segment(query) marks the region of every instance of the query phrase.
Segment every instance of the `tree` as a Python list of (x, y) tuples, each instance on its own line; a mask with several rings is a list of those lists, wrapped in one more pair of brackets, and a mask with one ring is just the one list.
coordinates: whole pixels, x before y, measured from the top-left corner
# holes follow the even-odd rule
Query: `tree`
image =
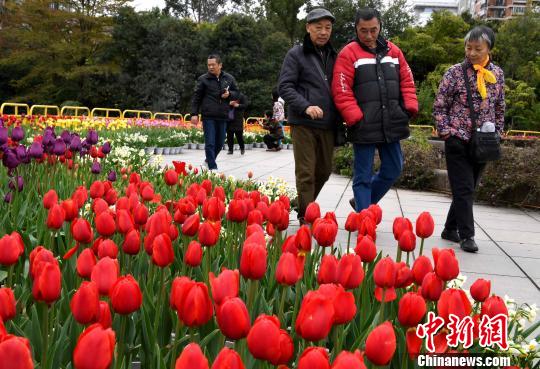
[(266, 18), (275, 25), (277, 29), (282, 29), (289, 39), (291, 45), (303, 34), (302, 25), (298, 18), (299, 10), (305, 6), (309, 6), (309, 1), (303, 0), (262, 0), (262, 2), (266, 11)]
[(509, 79), (505, 79), (505, 98), (507, 105), (505, 114), (509, 121), (508, 129), (536, 130), (540, 129), (539, 117), (540, 105), (537, 101), (534, 89), (534, 87), (529, 86), (525, 81), (519, 81), (508, 78)]

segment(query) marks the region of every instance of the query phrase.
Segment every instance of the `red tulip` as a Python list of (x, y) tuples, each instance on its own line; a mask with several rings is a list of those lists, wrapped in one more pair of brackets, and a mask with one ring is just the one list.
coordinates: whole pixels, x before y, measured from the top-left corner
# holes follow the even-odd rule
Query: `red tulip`
[(280, 355), (275, 361), (271, 362), (274, 365), (279, 365), (277, 369), (283, 369), (281, 365), (288, 363), (291, 359), (294, 353), (294, 345), (292, 340), (288, 333), (284, 329), (280, 329), (280, 336), (279, 340), (280, 348)]
[(304, 297), (301, 305), (295, 325), (295, 329), (300, 336), (307, 340), (315, 342), (327, 337), (334, 321), (335, 310), (332, 300), (322, 293), (315, 291), (309, 291)]
[(109, 210), (109, 206), (107, 202), (101, 198), (97, 198), (93, 200), (91, 207), (94, 212), (96, 215)]
[(245, 304), (239, 297), (232, 297), (226, 299), (222, 304), (217, 307), (216, 312), (217, 321), (220, 329), (224, 336), (233, 340), (238, 340), (247, 336), (250, 330), (250, 316)]
[(212, 318), (213, 314), (212, 302), (211, 302), (206, 285), (200, 282), (194, 282), (186, 292), (182, 305), (176, 307), (179, 307), (178, 312), (178, 316), (186, 326), (191, 327), (200, 326), (205, 324)]
[(346, 254), (341, 257), (338, 263), (337, 270), (337, 279), (338, 283), (342, 285), (346, 289), (354, 289), (358, 287), (362, 282), (364, 278), (364, 271), (362, 267), (362, 261), (359, 255), (353, 254)]
[(291, 286), (295, 284), (301, 278), (303, 274), (305, 258), (303, 257), (298, 257), (288, 252), (284, 252), (281, 256), (278, 262), (276, 273), (276, 278), (277, 282), (283, 285), (287, 285)]
[(117, 201), (118, 197), (117, 193), (114, 189), (110, 188), (105, 194), (104, 198), (106, 202), (110, 205), (114, 205)]
[(302, 251), (308, 253), (311, 251), (312, 243), (311, 231), (307, 225), (302, 225), (298, 230), (296, 234), (295, 243), (296, 248), (300, 251)]
[(442, 292), (437, 304), (437, 309), (438, 315), (444, 319), (448, 324), (449, 320), (449, 316), (452, 314), (458, 317), (460, 320), (467, 316), (471, 315), (472, 308), (468, 298), (463, 290), (454, 289), (453, 287)]
[(328, 353), (325, 348), (321, 347), (308, 347), (302, 354), (299, 359), (298, 364), (298, 369), (330, 369), (330, 366)]
[(50, 263), (58, 265), (58, 262), (51, 251), (46, 249), (42, 246), (38, 246), (34, 248), (30, 254), (30, 275), (33, 280), (37, 278), (46, 264)]
[(433, 272), (431, 272), (426, 274), (422, 283), (421, 292), (423, 297), (431, 301), (436, 301), (440, 298), (443, 288), (443, 281)]
[(420, 353), (421, 348), (423, 344), (423, 339), (419, 338), (416, 332), (416, 328), (411, 328), (407, 330), (406, 335), (406, 342), (407, 350), (409, 357), (411, 360), (415, 360), (418, 356)]
[(118, 248), (116, 244), (110, 239), (106, 239), (99, 243), (98, 250), (98, 258), (101, 259), (107, 256), (113, 259), (116, 259), (118, 254)]
[(278, 224), (280, 221), (282, 217), (282, 211), (284, 210), (283, 205), (283, 203), (279, 201), (275, 201), (269, 206), (266, 216), (267, 214), (268, 221), (274, 225), (274, 226)]
[(99, 181), (94, 181), (90, 186), (90, 196), (92, 199), (99, 198), (103, 197), (105, 190), (103, 182)]
[(508, 316), (508, 310), (505, 303), (503, 299), (498, 296), (494, 295), (489, 297), (483, 302), (481, 310), (481, 315), (486, 315), (492, 318), (500, 314)]
[(336, 283), (338, 278), (337, 272), (338, 266), (338, 261), (334, 255), (329, 254), (327, 255), (323, 255), (319, 268), (317, 276), (317, 281), (319, 284)]
[(235, 351), (226, 347), (224, 347), (219, 353), (214, 362), (211, 369), (246, 369), (239, 354)]
[(348, 215), (345, 225), (345, 229), (349, 232), (354, 232), (358, 230), (358, 225), (359, 227), (358, 220), (358, 213), (352, 212)]
[(174, 260), (174, 252), (172, 248), (172, 242), (168, 234), (163, 233), (154, 238), (152, 245), (152, 262), (156, 265), (163, 268), (171, 264)]
[(260, 210), (255, 209), (251, 211), (250, 211), (247, 218), (247, 223), (248, 225), (257, 224), (262, 226), (262, 225), (264, 221), (264, 216)]
[(372, 363), (379, 366), (387, 365), (391, 361), (396, 349), (396, 338), (393, 326), (390, 322), (386, 321), (378, 326), (371, 332), (369, 334), (366, 341), (365, 354)]
[(142, 225), (146, 224), (149, 215), (147, 207), (143, 204), (138, 204), (133, 211), (133, 216), (134, 220), (137, 225)]
[(140, 238), (140, 232), (135, 229), (130, 230), (125, 236), (124, 241), (122, 245), (122, 248), (123, 252), (129, 255), (137, 255), (140, 250), (141, 241)]
[(187, 218), (185, 220), (182, 225), (182, 233), (188, 237), (192, 237), (196, 235), (199, 229), (200, 221), (199, 214), (195, 213), (196, 214), (191, 215)]
[(371, 212), (374, 216), (374, 220), (376, 224), (380, 224), (380, 223), (382, 219), (382, 210), (378, 204), (373, 204), (369, 206), (367, 210)]
[[(458, 261), (453, 250), (451, 249), (443, 249), (438, 251), (438, 256), (435, 260), (435, 271), (437, 275), (441, 280), (445, 281), (449, 281), (455, 279), (459, 274), (459, 266)], [(437, 252), (435, 248), (432, 250), (435, 254)]]
[(249, 279), (258, 280), (263, 278), (266, 273), (267, 265), (267, 250), (265, 246), (258, 243), (247, 243), (247, 240), (243, 247), (240, 263), (240, 272), (244, 278)]
[(470, 289), (470, 293), (474, 300), (478, 302), (483, 302), (488, 298), (490, 293), (491, 283), (489, 280), (484, 280), (486, 279), (479, 278), (471, 285)]
[(203, 252), (201, 245), (197, 242), (197, 241), (193, 240), (189, 243), (185, 256), (184, 254), (184, 262), (188, 265), (192, 267), (195, 267), (200, 265), (202, 260)]
[(282, 253), (288, 252), (293, 254), (294, 255), (298, 255), (299, 251), (296, 245), (296, 233), (292, 235), (288, 236), (285, 240), (282, 245)]
[(278, 361), (280, 354), (280, 322), (276, 316), (270, 316), (262, 314), (255, 321), (247, 337), (247, 342), (250, 353), (257, 359), (273, 362)]
[(234, 199), (230, 201), (228, 208), (227, 219), (228, 219), (234, 222), (240, 223), (246, 221), (248, 214), (248, 208), (246, 202), (243, 200), (236, 200)]
[(77, 217), (78, 215), (78, 211), (79, 209), (76, 202), (75, 201), (71, 199), (67, 199), (62, 202), (61, 205), (64, 210), (65, 214), (65, 221), (71, 221)]
[(399, 238), (398, 243), (399, 248), (404, 252), (410, 252), (414, 250), (416, 246), (416, 238), (413, 232), (409, 230), (404, 230)]
[(316, 221), (315, 220), (321, 217), (321, 211), (319, 205), (315, 202), (311, 202), (307, 207), (305, 213), (304, 219), (307, 223), (312, 224)]
[(74, 238), (78, 243), (87, 244), (91, 243), (93, 240), (93, 232), (92, 228), (90, 224), (86, 219), (82, 218), (75, 218), (71, 224), (71, 232)]
[(24, 252), (24, 244), (22, 239), (20, 235), (14, 230), (10, 235), (6, 234), (0, 240), (0, 265), (8, 266), (16, 264), (19, 258)]
[(99, 324), (93, 324), (86, 329), (79, 337), (73, 354), (73, 360), (75, 369), (108, 369), (110, 366), (113, 359), (116, 339), (114, 331), (109, 328), (105, 329)]
[(50, 189), (43, 197), (43, 205), (45, 209), (50, 209), (53, 205), (58, 203), (58, 196), (55, 190), (54, 189)]
[(209, 369), (208, 359), (204, 355), (200, 347), (197, 343), (189, 343), (183, 350), (181, 354), (177, 359), (175, 365), (175, 369)]
[(322, 218), (316, 221), (313, 225), (313, 236), (319, 245), (323, 247), (330, 246), (334, 244), (338, 229), (337, 225), (334, 221)]
[(41, 270), (34, 281), (32, 291), (33, 296), (36, 301), (43, 301), (49, 305), (59, 298), (61, 293), (61, 273), (58, 264), (52, 263), (46, 263)]
[[(375, 222), (370, 216), (366, 216), (359, 221), (358, 230), (358, 235), (367, 235), (371, 237), (375, 242), (376, 238), (376, 226)], [(369, 215), (370, 214), (372, 213), (370, 212), (365, 209), (362, 211), (366, 211)], [(360, 217), (359, 215), (359, 219), (361, 219)]]
[[(219, 198), (214, 196), (205, 200), (203, 203), (203, 214), (204, 218), (210, 221), (220, 221), (225, 213), (225, 206), (224, 201)], [(189, 207), (188, 212), (194, 212), (194, 207), (193, 210), (190, 206), (194, 203), (183, 205)]]
[(395, 288), (403, 288), (407, 287), (413, 283), (413, 276), (412, 272), (406, 263), (402, 261), (403, 262), (396, 263), (396, 266), (397, 270)]
[(134, 228), (134, 223), (133, 218), (129, 212), (128, 210), (122, 209), (117, 209), (116, 218), (118, 231), (123, 234), (126, 234)]
[(428, 273), (433, 272), (433, 267), (430, 259), (424, 255), (420, 255), (415, 261), (412, 268), (413, 278), (417, 285), (422, 285), (424, 278)]
[(397, 217), (394, 219), (393, 226), (393, 231), (394, 237), (396, 241), (400, 238), (403, 231), (407, 230), (412, 231), (413, 229), (412, 224), (408, 218), (402, 217)]
[(84, 325), (97, 322), (100, 314), (99, 299), (99, 292), (97, 286), (94, 282), (83, 281), (78, 289), (73, 296), (70, 303), (70, 308), (75, 320), (79, 323)]
[(16, 302), (14, 294), (12, 289), (8, 287), (0, 288), (0, 321), (5, 322), (15, 317), (16, 313)]
[(109, 257), (105, 257), (100, 259), (94, 267), (91, 273), (91, 280), (97, 284), (100, 295), (104, 296), (108, 296), (112, 287), (117, 280), (119, 276), (119, 268), (118, 261)]
[(83, 186), (79, 186), (73, 193), (71, 197), (73, 199), (77, 202), (79, 208), (81, 208), (87, 200), (88, 198), (88, 194), (87, 189)]
[(118, 278), (110, 292), (110, 297), (113, 308), (118, 314), (126, 315), (138, 310), (142, 304), (142, 294), (138, 283), (129, 273), (128, 275)]
[(178, 180), (178, 173), (174, 170), (170, 169), (164, 172), (164, 179), (165, 183), (169, 186), (173, 186), (177, 184)]
[(394, 287), (396, 278), (396, 266), (394, 261), (389, 257), (385, 257), (380, 260), (375, 266), (373, 274), (373, 278), (376, 286), (382, 288), (390, 288)]
[(354, 353), (346, 351), (342, 351), (336, 358), (333, 363), (332, 369), (367, 369), (364, 362), (363, 355), (358, 349)]
[(209, 246), (214, 246), (217, 242), (219, 238), (219, 232), (216, 227), (206, 220), (199, 228), (199, 233), (198, 238), (201, 245), (211, 247)]
[(103, 211), (97, 215), (95, 219), (96, 229), (99, 234), (105, 237), (111, 236), (115, 233), (116, 229), (116, 224), (114, 218), (111, 213), (107, 211)]
[(223, 270), (217, 277), (211, 272), (209, 274), (210, 283), (212, 291), (212, 296), (214, 301), (216, 305), (220, 305), (228, 297), (237, 297), (239, 290), (239, 270), (229, 270), (225, 268)]
[(32, 353), (28, 339), (11, 335), (7, 335), (4, 339), (0, 340), (0, 369), (33, 369), (34, 365), (32, 357)]
[(426, 304), (424, 298), (420, 294), (413, 292), (409, 292), (404, 294), (401, 298), (399, 302), (398, 313), (398, 319), (401, 325), (408, 327), (412, 327), (418, 325), (422, 320), (426, 313), (427, 309)]
[(100, 301), (99, 304), (99, 314), (98, 323), (104, 328), (110, 328), (112, 325), (112, 318), (109, 305), (106, 301)]
[(416, 221), (416, 235), (422, 239), (429, 238), (433, 234), (434, 230), (434, 220), (429, 212), (422, 212), (418, 217)]
[(46, 224), (48, 228), (57, 230), (61, 228), (65, 219), (65, 212), (61, 205), (57, 204), (55, 204), (49, 209)]
[(91, 276), (92, 270), (96, 264), (96, 258), (91, 248), (86, 248), (78, 255), (76, 266), (77, 272), (80, 277), (89, 279)]
[(368, 235), (359, 235), (357, 239), (357, 245), (354, 250), (356, 254), (360, 256), (362, 261), (367, 263), (371, 262), (376, 258), (377, 254), (376, 246), (372, 238)]
[(341, 285), (333, 284), (324, 284), (319, 287), (318, 292), (324, 295), (333, 302), (334, 310), (334, 325), (344, 324), (350, 322), (355, 317), (357, 310), (354, 295), (350, 292), (345, 290)]

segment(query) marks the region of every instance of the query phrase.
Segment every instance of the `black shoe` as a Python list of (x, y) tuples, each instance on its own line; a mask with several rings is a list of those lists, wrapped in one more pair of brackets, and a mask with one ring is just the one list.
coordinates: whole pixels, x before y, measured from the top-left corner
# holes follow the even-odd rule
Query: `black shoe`
[(353, 199), (352, 197), (349, 201), (350, 206), (356, 211), (356, 205), (354, 197)]
[(458, 230), (450, 230), (446, 228), (445, 227), (441, 234), (441, 238), (449, 241), (459, 243), (461, 240), (457, 231)]
[(243, 149), (241, 149), (241, 155), (244, 155), (245, 154), (245, 150)]
[(300, 227), (304, 225), (309, 225), (308, 222), (305, 221), (304, 217), (298, 217), (298, 219)]
[(233, 153), (233, 151), (228, 151), (227, 153), (228, 155), (232, 155)]
[(478, 247), (476, 243), (473, 238), (469, 238), (462, 240), (460, 243), (460, 248), (465, 251), (468, 252), (474, 253), (478, 251)]

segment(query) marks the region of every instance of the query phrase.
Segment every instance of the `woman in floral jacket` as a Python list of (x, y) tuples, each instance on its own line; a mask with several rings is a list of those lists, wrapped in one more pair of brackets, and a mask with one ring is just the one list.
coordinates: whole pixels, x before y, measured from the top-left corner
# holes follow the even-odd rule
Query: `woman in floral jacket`
[[(443, 77), (433, 107), (433, 114), (440, 137), (445, 140), (445, 152), (448, 174), (452, 192), (452, 201), (441, 238), (455, 242), (459, 242), (462, 249), (468, 252), (475, 252), (479, 250), (474, 240), (475, 233), (473, 211), (474, 192), (486, 164), (476, 162), (469, 156), (469, 142), (473, 130), (464, 77), (468, 79), (474, 108), (477, 116), (476, 123), (479, 128), (485, 123), (491, 122), (499, 134), (503, 132), (505, 105), (503, 70), (491, 62), (491, 51), (495, 42), (495, 34), (489, 27), (480, 26), (472, 29), (465, 37), (465, 62), (452, 66)], [(466, 68), (466, 76), (464, 76), (462, 65)]]

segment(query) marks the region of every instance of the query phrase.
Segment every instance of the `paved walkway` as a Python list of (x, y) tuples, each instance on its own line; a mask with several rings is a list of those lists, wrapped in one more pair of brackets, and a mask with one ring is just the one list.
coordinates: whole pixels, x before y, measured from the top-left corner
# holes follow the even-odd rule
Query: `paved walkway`
[[(520, 302), (535, 303), (540, 306), (540, 212), (510, 208), (501, 208), (478, 204), (474, 208), (476, 223), (476, 240), (481, 250), (476, 254), (465, 253), (455, 244), (439, 238), (450, 203), (449, 195), (400, 189), (392, 189), (379, 204), (383, 211), (383, 219), (378, 228), (377, 247), (385, 254), (395, 257), (397, 244), (393, 237), (392, 228), (393, 219), (398, 216), (408, 217), (413, 222), (422, 211), (430, 211), (435, 221), (435, 234), (425, 242), (425, 249), (429, 250), (433, 247), (453, 247), (458, 257), (462, 273), (468, 277), (466, 288), (479, 277), (492, 280), (492, 292), (502, 296), (506, 294)], [(240, 178), (247, 178), (248, 171), (252, 171), (254, 180), (263, 181), (269, 177), (282, 177), (294, 188), (294, 162), (292, 150), (283, 150), (279, 152), (267, 152), (263, 149), (248, 150), (243, 157), (237, 150), (233, 155), (227, 155), (224, 150), (217, 159), (220, 172)], [(352, 197), (351, 180), (346, 177), (333, 174), (323, 189), (318, 199), (322, 212), (335, 211), (340, 228), (344, 227), (345, 220), (351, 210), (348, 200)], [(185, 150), (182, 155), (164, 156), (165, 164), (170, 164), (174, 160), (181, 160), (199, 166), (204, 160), (204, 150)], [(337, 240), (344, 246), (347, 242), (347, 232), (341, 228)], [(296, 229), (296, 215), (291, 215), (291, 231)]]

